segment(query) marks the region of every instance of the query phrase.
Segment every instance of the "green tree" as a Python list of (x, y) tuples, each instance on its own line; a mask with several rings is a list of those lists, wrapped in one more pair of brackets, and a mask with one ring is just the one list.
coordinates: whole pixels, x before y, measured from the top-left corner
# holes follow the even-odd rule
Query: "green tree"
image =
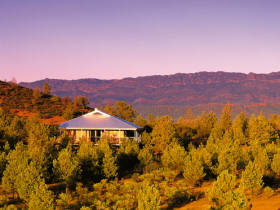
[(44, 82), (43, 85), (42, 90), (43, 94), (48, 95), (51, 93), (51, 89), (50, 85), (46, 82)]
[(10, 120), (8, 116), (4, 110), (4, 108), (3, 110), (0, 106), (0, 138), (2, 138), (4, 136), (5, 132), (8, 127), (10, 123)]
[(262, 175), (264, 175), (266, 170), (269, 168), (270, 160), (267, 153), (266, 148), (258, 144), (256, 145), (254, 145), (249, 148), (249, 154), (251, 155), (251, 159), (255, 161), (253, 162), (258, 165), (259, 168)]
[(113, 106), (111, 105), (106, 105), (103, 109), (103, 111), (109, 114), (114, 115), (120, 118), (128, 121), (131, 122), (135, 121), (137, 114), (136, 110), (134, 109), (133, 109), (132, 105), (127, 104), (125, 101), (117, 101)]
[(4, 151), (0, 152), (0, 177), (2, 178), (4, 170), (5, 170), (7, 163), (7, 157), (6, 152), (2, 152)]
[(176, 130), (172, 120), (170, 116), (166, 115), (159, 118), (155, 121), (153, 130), (151, 134), (152, 139), (152, 143), (154, 146), (155, 152), (158, 153), (162, 153), (165, 148), (173, 141), (176, 136)]
[(151, 145), (145, 145), (140, 151), (138, 155), (138, 158), (140, 162), (140, 166), (144, 171), (145, 172), (151, 171), (149, 170), (152, 169), (152, 164), (154, 161), (153, 151)]
[(233, 137), (227, 132), (224, 136), (222, 140), (218, 146), (219, 146), (218, 152), (217, 153), (218, 157), (218, 161), (217, 174), (220, 174), (222, 171), (227, 170), (231, 173), (234, 173), (237, 169), (238, 163), (241, 162), (241, 149), (238, 143), (234, 141)]
[(207, 114), (204, 113), (206, 112), (202, 112), (201, 117), (200, 115), (197, 119), (197, 137), (195, 138), (202, 139), (207, 139), (209, 136), (217, 121), (217, 119), (215, 113), (211, 112), (210, 112)]
[(189, 154), (184, 160), (184, 166), (183, 175), (187, 183), (188, 184), (192, 185), (196, 185), (205, 175), (204, 171), (203, 162), (199, 159)]
[(31, 159), (34, 163), (37, 170), (41, 172), (46, 179), (48, 180), (50, 179), (52, 175), (51, 174), (52, 162), (54, 158), (55, 153), (55, 143), (56, 143), (54, 138), (51, 138), (51, 130), (50, 126), (42, 123), (35, 117), (28, 121), (26, 126), (28, 131), (28, 153)]
[(162, 164), (166, 169), (177, 170), (181, 173), (184, 169), (184, 163), (187, 156), (187, 154), (184, 148), (177, 143), (175, 142), (167, 146), (163, 152), (161, 159)]
[(12, 191), (13, 197), (14, 199), (14, 195), (17, 189), (16, 188), (16, 184), (18, 176), (25, 168), (28, 164), (28, 155), (26, 146), (24, 146), (22, 142), (19, 142), (16, 146), (15, 150), (12, 151), (8, 154), (7, 159), (8, 163), (4, 172), (3, 173), (2, 182), (2, 186), (5, 191)]
[(210, 201), (214, 202), (215, 206), (211, 208), (216, 209), (244, 209), (244, 210), (248, 208), (248, 200), (240, 188), (236, 189), (237, 182), (236, 180), (236, 176), (235, 176), (231, 174), (226, 170), (225, 169), (218, 177), (216, 182), (214, 182), (212, 187), (209, 191), (208, 193), (208, 197)]
[(68, 104), (63, 112), (63, 116), (62, 117), (66, 120), (68, 120), (73, 119), (74, 115), (74, 109), (72, 104)]
[[(39, 88), (35, 88), (33, 91), (33, 96), (35, 100), (40, 98), (42, 95), (42, 94)], [(35, 102), (34, 100), (33, 102)]]
[(279, 138), (275, 130), (266, 118), (261, 114), (260, 114), (257, 119), (253, 114), (251, 117), (248, 124), (248, 132), (250, 143), (251, 144), (266, 144)]
[(75, 109), (79, 110), (80, 109), (87, 109), (88, 107), (89, 101), (86, 96), (78, 96), (74, 98), (74, 103), (73, 101)]
[(39, 183), (43, 181), (43, 180), (40, 173), (35, 166), (36, 165), (32, 162), (29, 163), (27, 162), (26, 161), (24, 165), (22, 165), (22, 169), (17, 175), (15, 184), (19, 197), (27, 202), (31, 201), (30, 200), (30, 197), (33, 192), (35, 192), (35, 189), (38, 187)]
[(102, 168), (100, 164), (102, 160), (102, 155), (98, 149), (98, 148), (92, 145), (91, 142), (86, 141), (82, 141), (79, 148), (77, 152), (77, 156), (79, 160), (79, 164), (81, 168), (81, 178), (83, 182), (92, 180), (95, 181), (99, 180), (101, 178), (102, 174), (101, 170)]
[(46, 210), (55, 209), (54, 206), (54, 197), (53, 193), (49, 190), (47, 188), (46, 184), (42, 181), (39, 183), (38, 183), (36, 187), (32, 193), (31, 192), (29, 203), (28, 201), (28, 205), (29, 209), (34, 210)]
[(160, 209), (160, 201), (161, 199), (159, 191), (155, 186), (151, 186), (147, 184), (146, 184), (142, 186), (138, 192), (137, 196), (138, 202), (138, 209), (141, 210), (148, 210), (146, 209), (152, 210), (156, 210)]
[(147, 125), (147, 121), (144, 119), (143, 118), (141, 114), (138, 114), (138, 115), (135, 121), (134, 122), (135, 124), (141, 127), (145, 127)]
[(57, 174), (60, 179), (65, 181), (67, 186), (66, 191), (67, 192), (68, 191), (70, 186), (72, 185), (74, 181), (77, 177), (80, 171), (78, 158), (77, 157), (72, 150), (71, 145), (70, 143), (67, 147), (59, 152), (58, 157), (57, 159), (53, 161), (54, 171), (55, 169), (55, 174)]
[(271, 168), (273, 171), (273, 172), (279, 176), (280, 174), (280, 153), (278, 153), (274, 155), (273, 160), (271, 164)]
[(106, 178), (111, 179), (117, 177), (118, 173), (118, 168), (116, 164), (116, 162), (117, 158), (113, 155), (113, 151), (111, 150), (106, 150), (104, 154), (103, 161), (103, 171), (106, 177)]
[(250, 189), (252, 193), (261, 189), (263, 185), (263, 181), (262, 180), (263, 176), (261, 170), (258, 165), (254, 162), (250, 161), (243, 172), (242, 171), (240, 186), (244, 189)]
[(222, 113), (220, 118), (221, 126), (224, 131), (229, 131), (231, 129), (232, 123), (232, 111), (231, 106), (228, 102), (223, 108)]
[(234, 119), (233, 124), (233, 129), (234, 139), (240, 143), (240, 144), (244, 144), (247, 143), (246, 131), (248, 126), (248, 121), (244, 113), (242, 112)]
[(106, 178), (111, 179), (117, 177), (118, 175), (117, 156), (115, 156), (114, 152), (110, 146), (109, 141), (106, 139), (101, 139), (99, 142), (98, 148), (102, 154), (102, 169), (103, 173)]

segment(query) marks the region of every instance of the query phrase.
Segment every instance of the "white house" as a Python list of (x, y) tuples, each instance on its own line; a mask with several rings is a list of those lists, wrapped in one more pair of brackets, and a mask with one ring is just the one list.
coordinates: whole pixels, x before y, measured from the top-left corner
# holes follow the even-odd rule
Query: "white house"
[(132, 123), (112, 115), (106, 113), (99, 110), (96, 107), (95, 110), (91, 112), (60, 124), (59, 128), (66, 131), (72, 142), (73, 143), (78, 143), (83, 139), (90, 141), (96, 144), (100, 138), (105, 138), (109, 139), (111, 144), (120, 145), (123, 140), (130, 139), (134, 139), (138, 142), (141, 142), (139, 133), (142, 129), (142, 128)]

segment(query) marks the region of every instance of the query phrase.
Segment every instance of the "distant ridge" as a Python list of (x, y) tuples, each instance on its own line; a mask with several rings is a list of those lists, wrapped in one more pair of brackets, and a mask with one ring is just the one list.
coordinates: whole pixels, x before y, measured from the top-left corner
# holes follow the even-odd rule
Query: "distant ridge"
[(179, 73), (171, 75), (163, 75), (145, 76), (134, 78), (115, 79), (111, 80), (91, 79), (66, 80), (52, 79), (48, 79), (27, 83), (20, 83), (20, 85), (30, 88), (40, 88), (46, 80), (52, 88), (52, 93), (61, 96), (68, 96), (72, 97), (80, 95), (84, 95), (88, 97), (92, 106), (101, 105), (115, 102), (117, 100), (124, 100), (133, 105), (166, 105), (193, 106), (214, 103), (225, 103), (229, 102), (233, 104), (244, 105), (260, 103), (276, 103), (280, 102), (280, 72), (275, 72), (267, 74), (259, 74), (251, 73), (247, 74), (241, 73), (215, 72), (201, 72), (197, 73)]

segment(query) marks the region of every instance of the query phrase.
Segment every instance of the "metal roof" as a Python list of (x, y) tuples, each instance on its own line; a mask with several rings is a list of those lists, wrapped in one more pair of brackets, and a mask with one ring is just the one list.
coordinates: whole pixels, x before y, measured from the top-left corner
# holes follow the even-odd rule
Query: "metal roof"
[(94, 111), (81, 116), (65, 122), (61, 124), (60, 124), (59, 128), (72, 129), (88, 129), (92, 130), (96, 129), (119, 130), (136, 130), (142, 128), (132, 123), (112, 115), (106, 113), (101, 111), (96, 108), (95, 109)]

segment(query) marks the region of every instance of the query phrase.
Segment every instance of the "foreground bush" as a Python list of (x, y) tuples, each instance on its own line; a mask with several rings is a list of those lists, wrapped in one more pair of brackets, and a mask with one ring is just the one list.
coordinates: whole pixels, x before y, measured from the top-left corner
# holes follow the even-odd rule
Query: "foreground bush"
[(141, 187), (137, 195), (138, 203), (138, 209), (141, 210), (147, 210), (147, 209), (151, 210), (155, 210), (159, 209), (160, 203), (160, 195), (158, 189), (154, 186), (150, 186), (147, 184), (145, 184), (145, 185)]
[(185, 150), (184, 147), (183, 147), (178, 144), (174, 142), (173, 144), (167, 146), (163, 153), (162, 157), (161, 158), (162, 164), (166, 169), (177, 170), (181, 172), (183, 171), (184, 167), (184, 163), (187, 155)]
[(192, 159), (190, 155), (186, 158), (185, 163), (183, 175), (186, 180), (187, 183), (191, 185), (196, 185), (205, 175), (203, 171), (204, 169), (201, 161), (197, 159)]
[(236, 189), (237, 181), (236, 183), (236, 178), (233, 174), (229, 174), (227, 170), (225, 170), (218, 176), (217, 180), (209, 191), (208, 193), (208, 197), (210, 201), (214, 202), (215, 206), (212, 206), (212, 209), (247, 209), (248, 205), (248, 200), (245, 196), (240, 188)]
[(260, 167), (254, 162), (250, 161), (243, 172), (242, 171), (241, 182), (240, 184), (243, 189), (247, 189), (251, 190), (252, 195), (254, 191), (258, 191), (262, 188), (263, 184), (262, 177), (263, 179), (263, 176)]

